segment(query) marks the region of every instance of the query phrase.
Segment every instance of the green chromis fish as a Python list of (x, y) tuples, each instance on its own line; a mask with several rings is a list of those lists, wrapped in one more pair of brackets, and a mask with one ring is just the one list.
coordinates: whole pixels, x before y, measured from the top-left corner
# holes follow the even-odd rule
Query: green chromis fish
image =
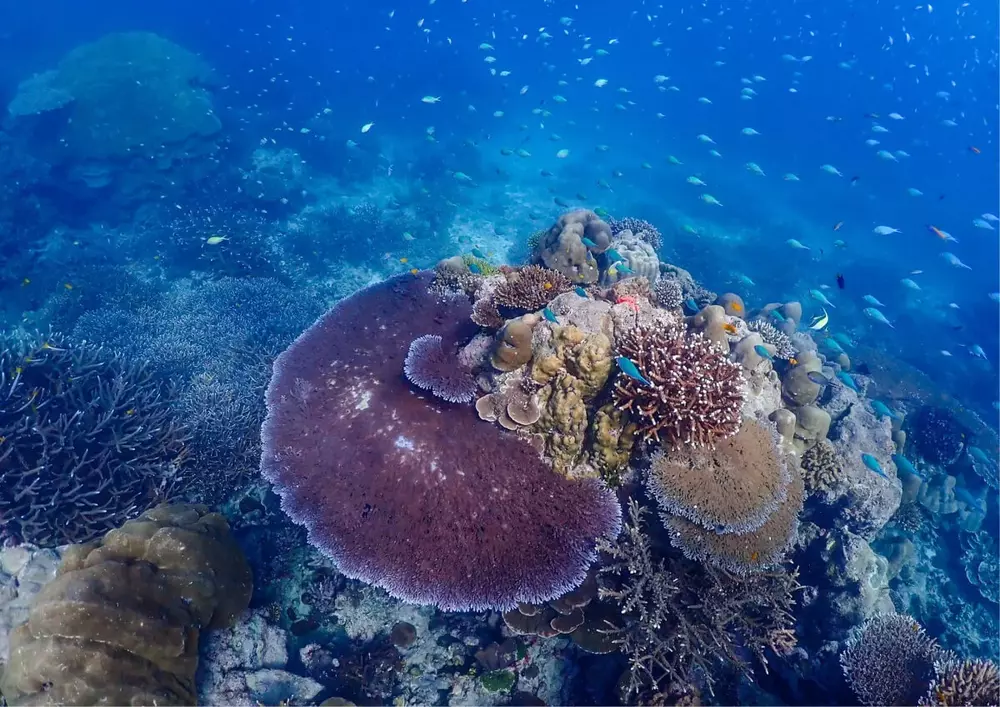
[(589, 248), (596, 248), (597, 244), (591, 239), (584, 236), (581, 240), (583, 244)]
[(866, 453), (861, 455), (862, 460), (866, 467), (884, 478), (888, 478), (877, 459), (871, 455)]
[(613, 263), (623, 261), (625, 260), (617, 250), (613, 248), (610, 248), (605, 251), (605, 255), (609, 262)]
[(619, 367), (625, 375), (649, 387), (651, 384), (646, 378), (642, 376), (635, 364), (635, 363), (628, 358), (623, 356), (616, 357), (616, 361)]
[(482, 250), (478, 248), (472, 248), (471, 253), (473, 256), (482, 260), (487, 260), (488, 258), (486, 254)]
[(470, 263), (468, 266), (469, 270), (474, 274), (482, 274), (482, 270), (478, 264), (474, 263)]
[(574, 291), (579, 297), (587, 299), (588, 297), (586, 290), (579, 286), (574, 287)]
[(559, 323), (557, 318), (554, 312), (548, 307), (543, 308), (543, 315), (546, 320), (552, 323), (557, 324)]
[(601, 207), (594, 208), (594, 213), (600, 217), (601, 219), (606, 220), (610, 217), (610, 213), (605, 209)]
[(761, 344), (756, 344), (754, 348), (755, 353), (761, 357), (768, 360), (773, 360), (773, 356), (770, 352), (765, 346)]

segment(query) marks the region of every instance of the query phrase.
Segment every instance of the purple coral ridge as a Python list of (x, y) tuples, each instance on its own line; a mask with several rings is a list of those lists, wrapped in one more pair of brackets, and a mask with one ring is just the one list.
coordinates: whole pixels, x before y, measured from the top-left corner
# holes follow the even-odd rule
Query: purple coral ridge
[(465, 296), (442, 297), (428, 290), (432, 273), (394, 277), (339, 302), (278, 357), (267, 393), (268, 415), (262, 429), (262, 473), (275, 487), (289, 516), (307, 528), (311, 543), (332, 557), (346, 575), (381, 587), (402, 600), (453, 610), (511, 609), (519, 602), (541, 603), (581, 584), (594, 557), (597, 538), (618, 533), (621, 513), (616, 497), (599, 480), (571, 480), (552, 471), (528, 443), (494, 425), (482, 423), (471, 408), (457, 408), (431, 396), (416, 396), (400, 372), (413, 340), (420, 335), (438, 336), (444, 352), (472, 337), (477, 327), (469, 320), (471, 305)]
[(442, 400), (453, 403), (470, 403), (475, 397), (477, 386), (471, 372), (460, 366), (456, 356), (446, 353), (442, 344), (442, 338), (437, 335), (424, 335), (414, 340), (410, 345), (403, 367), (407, 379), (419, 388), (429, 391)]

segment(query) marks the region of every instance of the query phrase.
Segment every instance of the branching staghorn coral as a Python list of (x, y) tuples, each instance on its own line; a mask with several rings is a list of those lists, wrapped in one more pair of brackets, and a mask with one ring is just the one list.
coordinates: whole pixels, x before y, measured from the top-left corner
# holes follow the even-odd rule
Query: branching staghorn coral
[(641, 322), (615, 339), (618, 353), (631, 360), (648, 381), (649, 385), (624, 375), (618, 375), (613, 391), (616, 407), (627, 412), (638, 427), (637, 433), (646, 440), (704, 447), (736, 433), (739, 428), (744, 396), (740, 366), (730, 361), (700, 334), (689, 335), (680, 327), (663, 327)]
[(0, 518), (3, 534), (18, 542), (26, 541), (45, 546), (88, 541), (177, 492), (185, 481), (187, 431), (178, 423), (171, 405), (172, 389), (145, 365), (130, 365), (111, 352), (89, 345), (69, 342), (58, 335), (7, 337), (0, 351)]
[(616, 603), (626, 620), (622, 628), (607, 628), (629, 660), (629, 677), (624, 686), (625, 698), (652, 693), (689, 692), (701, 680), (712, 690), (714, 668), (726, 662), (751, 678), (754, 670), (744, 655), (748, 649), (766, 672), (768, 664), (768, 649), (784, 655), (794, 647), (793, 593), (799, 588), (796, 573), (782, 570), (741, 577), (662, 552), (653, 543), (645, 527), (644, 510), (635, 499), (628, 500), (628, 519), (617, 541), (601, 541), (598, 548), (611, 559), (600, 569), (604, 583), (599, 592), (600, 599)]

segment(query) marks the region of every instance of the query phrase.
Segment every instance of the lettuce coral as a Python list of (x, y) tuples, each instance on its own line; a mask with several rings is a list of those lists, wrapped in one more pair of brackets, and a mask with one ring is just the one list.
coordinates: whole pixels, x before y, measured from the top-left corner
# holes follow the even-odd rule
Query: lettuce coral
[(282, 498), (284, 511), (308, 530), (311, 543), (331, 557), (346, 575), (381, 587), (402, 600), (454, 610), (501, 608), (551, 599), (582, 582), (595, 554), (596, 538), (619, 531), (620, 510), (615, 496), (596, 479), (572, 480), (553, 472), (529, 443), (493, 425), (483, 423), (472, 409), (451, 407), (435, 398), (414, 395), (400, 371), (411, 341), (419, 335), (440, 335), (444, 347), (464, 343), (478, 331), (469, 318), (472, 306), (465, 295), (443, 297), (429, 290), (432, 273), (399, 276), (367, 288), (338, 303), (278, 357), (266, 397), (269, 412), (262, 430), (262, 472)]
[(224, 518), (199, 505), (161, 505), (105, 535), (102, 540), (69, 547), (55, 579), (45, 586), (35, 600), (26, 623), (12, 631), (10, 661), (3, 672), (0, 690), (11, 704), (196, 704), (195, 678), (200, 631), (230, 626), (249, 604), (253, 584), (250, 569)]
[(647, 481), (648, 488), (660, 507), (669, 514), (681, 516), (717, 533), (745, 533), (760, 528), (786, 498), (791, 476), (778, 448), (776, 431), (767, 425), (748, 419), (735, 436), (721, 441), (712, 449), (678, 447), (654, 453)]

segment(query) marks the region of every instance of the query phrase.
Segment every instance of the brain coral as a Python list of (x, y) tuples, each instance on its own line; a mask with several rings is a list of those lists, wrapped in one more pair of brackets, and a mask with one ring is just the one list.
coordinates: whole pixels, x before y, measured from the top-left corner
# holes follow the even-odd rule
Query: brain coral
[(611, 234), (609, 226), (592, 211), (581, 209), (565, 213), (541, 239), (539, 245), (538, 257), (546, 267), (560, 272), (574, 284), (593, 284), (597, 282), (599, 274), (597, 262), (593, 254), (602, 253), (610, 246)]
[(654, 453), (647, 481), (651, 493), (662, 509), (672, 515), (677, 515), (720, 533), (744, 533), (760, 528), (786, 498), (791, 477), (777, 446), (775, 431), (764, 424), (748, 419), (736, 435), (721, 441), (713, 449), (678, 447)]
[(44, 587), (35, 600), (26, 623), (11, 631), (10, 660), (3, 673), (0, 689), (10, 704), (131, 705), (196, 704), (195, 677), (200, 631), (230, 626), (249, 604), (253, 583), (250, 569), (224, 518), (199, 505), (160, 505), (105, 535), (100, 541), (68, 547), (56, 577)]
[(278, 357), (267, 393), (268, 415), (262, 430), (262, 473), (274, 484), (290, 517), (307, 528), (311, 542), (332, 557), (345, 574), (381, 587), (400, 599), (456, 610), (514, 607), (518, 603), (550, 600), (583, 581), (598, 537), (618, 531), (620, 512), (616, 497), (597, 480), (571, 480), (554, 473), (527, 442), (479, 419), (472, 407), (453, 408), (434, 398), (414, 394), (401, 373), (410, 342), (419, 335), (438, 335), (446, 346), (463, 343), (475, 333), (466, 296), (440, 297), (429, 291), (431, 273), (397, 277), (361, 291), (337, 304)]
[(617, 338), (618, 353), (631, 360), (651, 385), (645, 384), (623, 374), (618, 376), (613, 392), (616, 407), (627, 411), (638, 426), (637, 432), (645, 439), (698, 446), (704, 446), (734, 434), (739, 428), (744, 397), (740, 365), (731, 362), (700, 334), (688, 335), (682, 328), (651, 325), (641, 322)]
[(55, 69), (21, 85), (21, 94), (12, 101), (11, 110), (23, 115), (65, 107), (66, 119), (57, 133), (58, 144), (51, 154), (61, 160), (104, 160), (137, 156), (169, 158), (165, 148), (195, 138), (211, 137), (221, 129), (219, 118), (215, 115), (209, 93), (204, 87), (211, 77), (211, 70), (198, 56), (155, 34), (143, 32), (109, 34), (94, 42), (77, 47), (66, 55)]

